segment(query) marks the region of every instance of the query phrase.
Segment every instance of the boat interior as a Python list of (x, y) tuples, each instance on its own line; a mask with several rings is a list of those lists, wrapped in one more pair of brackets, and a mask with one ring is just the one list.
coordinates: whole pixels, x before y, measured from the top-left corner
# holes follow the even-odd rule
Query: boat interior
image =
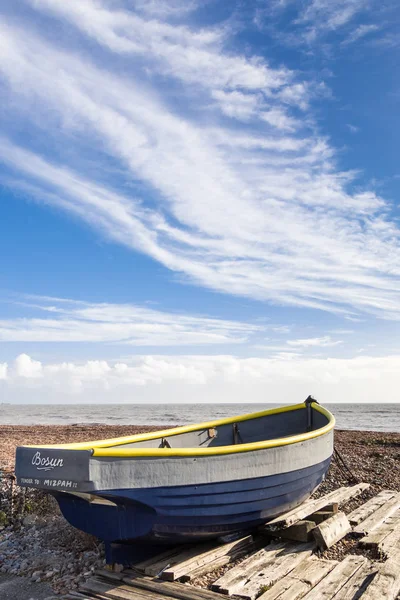
[(172, 430), (164, 432), (153, 439), (127, 441), (107, 446), (109, 448), (122, 446), (126, 448), (187, 448), (217, 446), (225, 446), (258, 442), (293, 436), (320, 429), (329, 423), (328, 417), (318, 411), (311, 408), (312, 414), (311, 423), (307, 407), (300, 408), (300, 409), (257, 416), (243, 420), (239, 417), (235, 419), (224, 420), (213, 424), (200, 425), (198, 429), (184, 433), (176, 433)]
[(333, 425), (333, 416), (325, 409), (316, 403), (303, 403), (298, 405), (286, 406), (250, 414), (194, 425), (113, 439), (50, 447), (69, 449), (93, 449), (97, 455), (96, 450), (154, 449), (166, 448), (173, 449), (219, 447), (262, 442), (303, 435), (310, 432), (315, 432), (329, 425)]

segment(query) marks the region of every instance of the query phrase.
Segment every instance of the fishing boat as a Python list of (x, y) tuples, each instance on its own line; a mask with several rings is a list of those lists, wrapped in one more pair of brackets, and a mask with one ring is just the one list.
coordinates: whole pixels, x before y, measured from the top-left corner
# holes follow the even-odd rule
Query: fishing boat
[(65, 518), (73, 525), (104, 540), (109, 549), (111, 543), (124, 543), (139, 539), (145, 542), (168, 544), (209, 539), (254, 528), (296, 507), (309, 497), (326, 476), (333, 450), (333, 432), (335, 421), (331, 413), (310, 397), (302, 403), (210, 422), (114, 439), (72, 444), (18, 447), (16, 454), (16, 475), (18, 485), (46, 490), (55, 497)]

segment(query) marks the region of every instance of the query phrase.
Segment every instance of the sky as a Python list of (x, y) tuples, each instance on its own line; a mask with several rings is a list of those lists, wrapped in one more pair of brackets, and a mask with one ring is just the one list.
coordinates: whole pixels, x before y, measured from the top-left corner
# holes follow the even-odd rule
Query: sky
[(0, 5), (0, 402), (88, 403), (109, 402), (300, 402), (311, 393), (322, 402), (398, 402), (400, 385), (399, 112), (400, 11), (396, 0), (102, 0), (17, 0)]

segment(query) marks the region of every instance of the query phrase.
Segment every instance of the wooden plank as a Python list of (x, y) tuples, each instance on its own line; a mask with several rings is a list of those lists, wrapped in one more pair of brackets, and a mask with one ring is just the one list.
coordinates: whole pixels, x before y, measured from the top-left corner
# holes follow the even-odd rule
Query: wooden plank
[(376, 573), (376, 566), (373, 566), (368, 560), (365, 565), (363, 565), (350, 577), (345, 585), (334, 595), (334, 600), (355, 600), (359, 599), (374, 577)]
[(300, 600), (309, 590), (320, 582), (338, 563), (337, 561), (331, 561), (319, 560), (312, 557), (303, 562), (291, 572), (275, 584), (268, 590), (263, 593), (257, 600)]
[(176, 559), (176, 563), (165, 569), (161, 574), (161, 578), (169, 581), (173, 581), (189, 573), (193, 570), (208, 564), (224, 556), (230, 556), (233, 560), (238, 552), (245, 551), (253, 542), (253, 537), (249, 534), (248, 536), (209, 550), (205, 552), (198, 553), (183, 560)]
[(381, 525), (385, 521), (395, 512), (400, 508), (400, 493), (397, 493), (393, 498), (384, 504), (372, 514), (353, 529), (353, 533), (357, 535), (364, 535), (368, 534), (375, 529)]
[(90, 593), (99, 594), (108, 599), (113, 600), (164, 600), (165, 596), (144, 590), (140, 590), (119, 584), (116, 586), (112, 583), (100, 581), (99, 579), (93, 578), (81, 585), (81, 589)]
[(313, 543), (309, 544), (299, 544), (295, 546), (289, 547), (278, 555), (278, 556), (259, 572), (253, 574), (251, 578), (240, 589), (236, 588), (230, 592), (245, 600), (255, 600), (258, 596), (262, 588), (273, 586), (278, 581), (284, 577), (311, 556), (313, 550), (316, 546)]
[(367, 563), (367, 559), (361, 556), (355, 556), (349, 555), (341, 562), (318, 584), (309, 592), (304, 596), (304, 600), (331, 600), (344, 586), (351, 577), (362, 567)]
[[(146, 568), (150, 566), (159, 562), (162, 564), (165, 560), (165, 564), (169, 564), (170, 560), (182, 553), (182, 546), (169, 549), (165, 551), (134, 565), (134, 568), (139, 571), (144, 573)], [(186, 547), (186, 550), (192, 549), (193, 545), (191, 545)], [(163, 569), (161, 565), (159, 570)]]
[(191, 581), (195, 578), (214, 571), (222, 566), (224, 566), (246, 554), (255, 552), (265, 545), (265, 539), (260, 539), (253, 542), (249, 545), (238, 550), (233, 554), (222, 556), (208, 563), (198, 567), (192, 570), (187, 574), (180, 577), (180, 581), (185, 582)]
[(207, 552), (217, 547), (215, 541), (210, 543), (201, 545), (200, 544), (187, 546), (178, 546), (140, 563), (134, 565), (135, 570), (138, 570), (149, 576), (156, 576), (166, 568), (173, 565), (197, 556), (201, 552)]
[(394, 531), (383, 540), (379, 545), (378, 549), (380, 553), (384, 556), (388, 557), (392, 554), (396, 552), (400, 547), (400, 527), (397, 527)]
[(67, 599), (70, 600), (94, 600), (92, 599), (101, 600), (109, 600), (109, 598), (103, 594), (91, 592), (90, 595), (84, 594), (79, 595), (81, 596), (72, 596), (72, 599)]
[[(309, 520), (303, 520), (296, 523), (296, 524), (285, 529), (279, 529), (270, 532), (270, 536), (297, 541), (306, 542), (312, 539), (311, 531), (316, 527), (316, 522)], [(331, 512), (327, 513), (331, 516), (332, 514)]]
[(360, 600), (395, 600), (400, 593), (400, 548), (385, 562), (380, 564), (378, 568), (378, 571), (375, 577), (362, 595)]
[(386, 519), (382, 524), (360, 540), (360, 545), (367, 547), (377, 548), (384, 540), (387, 537), (391, 534), (398, 528), (400, 528), (400, 509), (399, 509)]
[(240, 582), (244, 583), (248, 580), (252, 573), (259, 571), (262, 567), (270, 562), (279, 553), (287, 547), (287, 544), (283, 542), (277, 542), (268, 545), (252, 555), (228, 571), (220, 578), (212, 584), (211, 589), (218, 592), (228, 594), (231, 586), (235, 586)]
[(343, 512), (339, 512), (318, 525), (313, 531), (313, 535), (319, 548), (321, 549), (325, 549), (329, 548), (336, 543), (346, 535), (351, 532), (351, 526), (346, 516)]
[(353, 486), (340, 488), (337, 490), (335, 490), (326, 496), (330, 497), (331, 502), (335, 502), (339, 504), (339, 506), (345, 503), (351, 499), (358, 496), (365, 490), (371, 488), (369, 483), (362, 482)]
[(383, 490), (378, 494), (362, 505), (354, 510), (348, 515), (348, 519), (350, 523), (353, 527), (357, 525), (366, 519), (371, 515), (379, 508), (384, 504), (390, 500), (396, 495), (396, 491), (390, 490)]
[[(214, 571), (226, 565), (231, 561), (231, 557), (227, 556), (223, 556), (208, 564), (199, 567), (187, 574), (182, 576), (179, 580), (184, 583), (192, 581), (198, 577), (199, 577)], [(240, 558), (240, 554), (239, 556), (235, 558)]]
[(160, 598), (165, 597), (181, 600), (221, 600), (221, 596), (218, 594), (209, 590), (200, 589), (184, 584), (179, 583), (156, 580), (146, 577), (133, 577), (125, 576), (123, 578), (123, 582), (137, 589), (152, 591), (159, 595)]
[(281, 526), (286, 528), (322, 509), (332, 503), (336, 503), (341, 504), (352, 498), (357, 496), (370, 487), (370, 484), (366, 483), (362, 483), (349, 487), (342, 487), (316, 500), (308, 500), (295, 509), (277, 517), (266, 524), (266, 527), (279, 524)]

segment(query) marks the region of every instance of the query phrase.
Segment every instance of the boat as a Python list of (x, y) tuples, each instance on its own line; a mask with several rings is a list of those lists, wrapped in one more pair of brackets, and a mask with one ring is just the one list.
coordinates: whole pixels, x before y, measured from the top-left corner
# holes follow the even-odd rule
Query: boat
[(335, 420), (332, 414), (310, 396), (302, 403), (209, 422), (120, 438), (82, 443), (18, 447), (16, 453), (17, 485), (45, 490), (55, 497), (65, 518), (74, 526), (105, 541), (108, 553), (111, 546), (139, 540), (153, 544), (172, 544), (205, 540), (251, 530), (296, 507), (306, 500), (324, 479), (331, 461)]

